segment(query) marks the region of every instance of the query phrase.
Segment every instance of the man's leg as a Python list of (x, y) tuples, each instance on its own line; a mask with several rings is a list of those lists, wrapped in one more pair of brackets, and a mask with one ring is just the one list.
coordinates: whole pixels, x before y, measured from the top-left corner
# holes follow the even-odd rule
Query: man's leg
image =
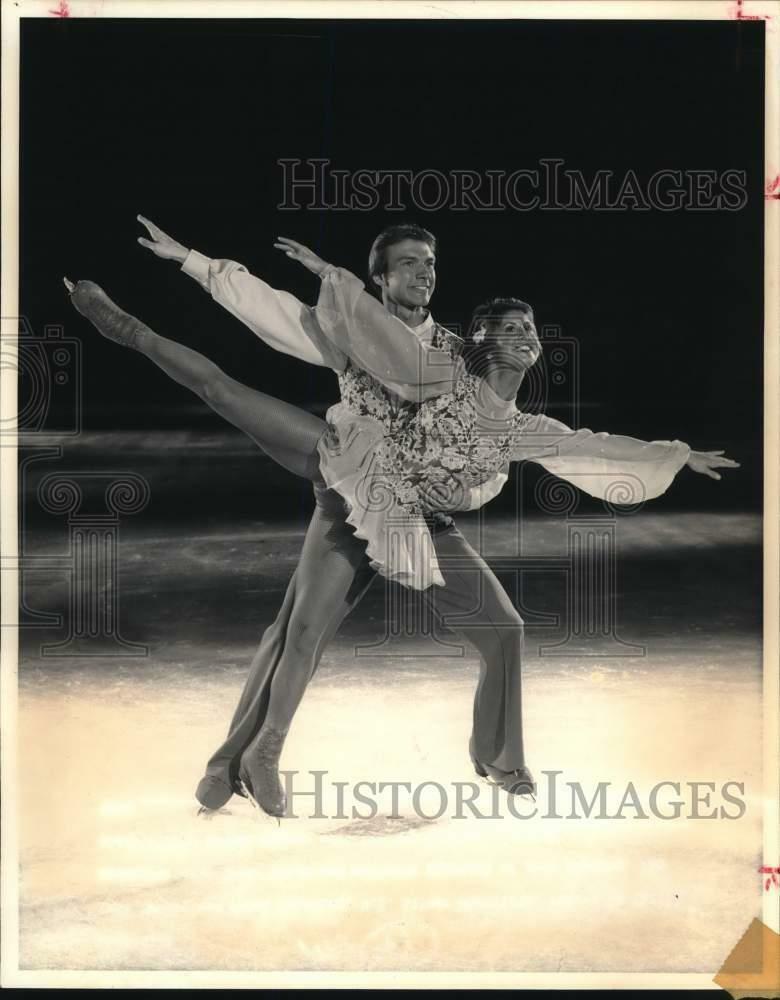
[(241, 755), (258, 734), (265, 721), (272, 701), (275, 722), (289, 728), (295, 711), (328, 643), (345, 617), (359, 601), (375, 575), (365, 554), (365, 545), (346, 523), (341, 499), (321, 483), (315, 483), (316, 508), (306, 534), (299, 564), (288, 586), (282, 606), (276, 620), (267, 628), (253, 661), (226, 739), (208, 761), (206, 772), (197, 789), (196, 796), (203, 806), (214, 809), (223, 805), (233, 793)]
[(439, 617), (460, 636), (477, 648), (482, 660), (475, 697), (473, 719), (473, 752), (478, 761), (502, 771), (512, 771), (524, 767), (522, 720), (521, 676), (523, 646), (523, 621), (492, 570), (455, 527), (433, 533), (433, 539), (446, 586), (429, 588), (424, 594), (425, 599)]
[(72, 294), (73, 304), (105, 336), (144, 355), (174, 380), (190, 389), (214, 410), (253, 439), (264, 450), (285, 468), (314, 482), (317, 507), (305, 540), (300, 562), (287, 592), (281, 613), (265, 637), (253, 661), (249, 680), (232, 723), (228, 740), (209, 761), (207, 772), (195, 794), (204, 806), (217, 809), (230, 798), (241, 752), (261, 727), (270, 704), (276, 717), (289, 724), (328, 639), (367, 587), (374, 575), (365, 556), (365, 546), (346, 524), (342, 500), (323, 488), (319, 468), (318, 442), (327, 425), (312, 414), (237, 382), (202, 354), (156, 333), (140, 320), (122, 310), (93, 282), (79, 282)]

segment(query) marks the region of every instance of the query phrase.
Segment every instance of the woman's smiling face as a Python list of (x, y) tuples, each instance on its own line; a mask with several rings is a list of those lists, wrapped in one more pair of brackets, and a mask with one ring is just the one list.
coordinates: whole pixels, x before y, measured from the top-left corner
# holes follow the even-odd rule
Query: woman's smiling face
[(507, 312), (490, 328), (490, 352), (499, 365), (514, 368), (530, 368), (539, 358), (541, 349), (532, 314), (520, 309), (514, 309)]

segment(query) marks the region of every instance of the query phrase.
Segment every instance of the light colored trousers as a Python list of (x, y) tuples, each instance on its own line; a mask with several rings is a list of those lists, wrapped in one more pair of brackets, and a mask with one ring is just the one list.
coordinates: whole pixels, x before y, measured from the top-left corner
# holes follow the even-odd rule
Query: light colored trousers
[[(239, 758), (263, 725), (277, 666), (286, 650), (285, 661), (311, 678), (325, 648), (348, 613), (355, 607), (376, 575), (365, 553), (365, 545), (345, 522), (343, 502), (338, 494), (315, 481), (316, 508), (306, 534), (299, 564), (289, 583), (281, 609), (262, 637), (224, 742), (211, 757), (195, 794), (202, 805), (215, 810), (226, 803), (236, 789)], [(477, 649), (482, 661), (474, 702), (472, 748), (477, 760), (507, 771), (524, 766), (522, 733), (521, 668), (523, 648), (523, 621), (493, 572), (447, 516), (436, 516), (431, 523), (431, 532), (446, 586), (434, 586), (420, 593), (439, 619)]]

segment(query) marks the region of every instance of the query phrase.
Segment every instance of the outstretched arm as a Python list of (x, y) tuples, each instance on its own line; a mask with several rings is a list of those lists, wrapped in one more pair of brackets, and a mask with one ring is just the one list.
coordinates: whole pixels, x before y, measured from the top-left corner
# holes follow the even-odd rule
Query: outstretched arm
[(410, 327), (394, 316), (375, 298), (364, 290), (363, 282), (347, 270), (329, 265), (305, 246), (287, 238), (280, 237), (276, 247), (320, 277), (322, 283), (316, 310), (316, 315), (320, 328), (337, 349), (350, 357), (356, 365), (405, 398), (418, 402), (451, 391), (463, 370), (463, 362), (446, 351), (429, 347), (422, 342)]
[(347, 359), (319, 329), (313, 308), (305, 305), (289, 293), (275, 289), (248, 272), (244, 266), (232, 260), (212, 259), (185, 247), (147, 219), (139, 215), (138, 219), (148, 231), (150, 239), (139, 238), (138, 242), (160, 258), (176, 261), (185, 273), (192, 277), (219, 303), (274, 349), (313, 364), (343, 370)]
[(654, 498), (665, 492), (680, 469), (687, 465), (694, 471), (720, 479), (717, 468), (736, 468), (739, 464), (723, 456), (723, 452), (697, 452), (681, 441), (645, 441), (622, 435), (615, 435), (583, 429), (575, 431), (559, 421), (542, 415), (533, 416), (519, 438), (512, 454), (513, 460), (532, 460), (593, 496), (613, 502), (631, 504)]

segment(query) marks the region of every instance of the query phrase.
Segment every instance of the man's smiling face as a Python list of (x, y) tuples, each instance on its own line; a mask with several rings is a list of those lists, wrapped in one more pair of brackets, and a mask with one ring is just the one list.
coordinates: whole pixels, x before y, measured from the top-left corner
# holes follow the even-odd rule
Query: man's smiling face
[(428, 243), (412, 239), (405, 239), (387, 248), (387, 265), (385, 274), (375, 279), (385, 295), (396, 304), (413, 310), (427, 307), (435, 286), (435, 258), (431, 247)]

